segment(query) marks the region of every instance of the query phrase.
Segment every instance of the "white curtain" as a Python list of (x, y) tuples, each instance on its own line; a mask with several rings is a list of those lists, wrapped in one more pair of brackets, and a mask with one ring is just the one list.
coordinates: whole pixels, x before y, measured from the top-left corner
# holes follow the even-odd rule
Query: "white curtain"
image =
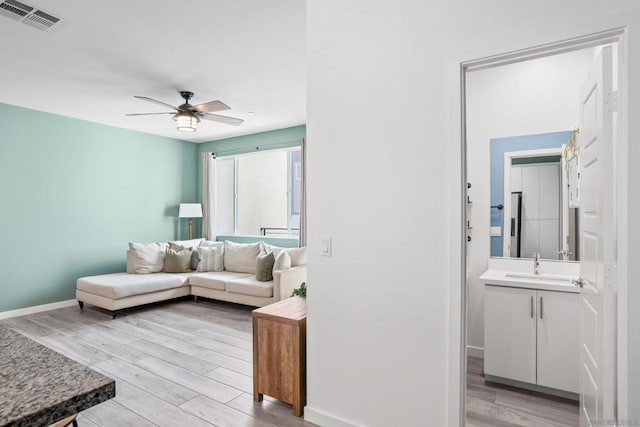
[(202, 188), (203, 216), (202, 221), (203, 237), (208, 240), (215, 240), (215, 222), (216, 218), (215, 207), (215, 155), (211, 152), (201, 152), (202, 172)]
[(299, 242), (299, 246), (303, 247), (307, 246), (307, 209), (306, 170), (306, 160), (307, 156), (306, 145), (306, 139), (303, 137), (301, 145), (301, 184), (300, 219)]

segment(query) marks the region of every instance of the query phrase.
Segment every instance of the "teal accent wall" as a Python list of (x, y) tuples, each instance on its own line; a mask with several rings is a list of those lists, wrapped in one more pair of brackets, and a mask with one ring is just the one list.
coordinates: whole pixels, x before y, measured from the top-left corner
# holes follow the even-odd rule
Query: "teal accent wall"
[(230, 138), (207, 142), (199, 145), (200, 152), (214, 152), (219, 156), (240, 154), (252, 152), (260, 150), (282, 148), (299, 146), (306, 133), (306, 125), (292, 127)]
[[(2, 242), (0, 246), (0, 312), (75, 298), (75, 282), (78, 277), (124, 271), (126, 263), (126, 250), (129, 241), (156, 241), (187, 238), (187, 221), (177, 219), (179, 202), (199, 202), (199, 149), (197, 144), (122, 129), (8, 105), (0, 104), (0, 231)], [(201, 229), (196, 227), (194, 233), (199, 235)]]

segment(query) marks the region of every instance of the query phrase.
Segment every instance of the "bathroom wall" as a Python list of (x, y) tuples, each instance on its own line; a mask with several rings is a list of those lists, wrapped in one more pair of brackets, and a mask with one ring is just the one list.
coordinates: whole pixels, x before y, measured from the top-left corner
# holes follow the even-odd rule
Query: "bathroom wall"
[(487, 269), (487, 261), (490, 255), (491, 195), (490, 147), (492, 139), (523, 137), (513, 139), (516, 149), (528, 149), (531, 142), (526, 135), (549, 134), (541, 148), (561, 145), (562, 140), (566, 141), (567, 131), (578, 125), (578, 94), (582, 80), (587, 74), (594, 57), (593, 49), (581, 51), (493, 68), (469, 72), (467, 78), (468, 180), (473, 185), (468, 194), (473, 202), (470, 208), (470, 221), (472, 228), (472, 240), (468, 245), (468, 337), (467, 341), (470, 354), (482, 357), (484, 337), (483, 289), (477, 278)]

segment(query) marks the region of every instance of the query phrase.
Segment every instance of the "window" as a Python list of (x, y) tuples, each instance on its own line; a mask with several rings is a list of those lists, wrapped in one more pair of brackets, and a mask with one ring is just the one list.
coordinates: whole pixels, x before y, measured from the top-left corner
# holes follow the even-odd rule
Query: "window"
[(216, 179), (215, 183), (216, 198), (216, 233), (222, 235), (299, 236), (302, 167), (300, 147), (286, 149), (272, 150), (254, 153), (216, 158)]

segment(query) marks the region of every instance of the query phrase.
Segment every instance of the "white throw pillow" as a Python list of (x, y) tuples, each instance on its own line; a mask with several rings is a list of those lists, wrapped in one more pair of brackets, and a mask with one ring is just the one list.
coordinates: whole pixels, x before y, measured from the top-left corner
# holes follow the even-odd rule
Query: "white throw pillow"
[(276, 259), (282, 251), (286, 251), (289, 255), (291, 259), (291, 266), (294, 267), (308, 264), (307, 263), (307, 252), (306, 247), (298, 248), (284, 248), (271, 245), (267, 244), (264, 244), (265, 251), (269, 252), (269, 251), (273, 252)]
[(165, 255), (165, 251), (168, 245), (166, 242), (140, 243), (136, 243), (130, 242), (127, 254), (127, 272), (133, 274), (144, 274), (160, 272), (164, 270)]
[(199, 239), (186, 240), (178, 241), (170, 241), (169, 243), (184, 247), (185, 248), (195, 248), (201, 245), (201, 243), (205, 241), (205, 239), (201, 238)]
[[(276, 256), (274, 264), (273, 269), (273, 271), (282, 270), (286, 270), (290, 268), (291, 268), (291, 259), (287, 251), (283, 250)], [(275, 251), (274, 254), (275, 256)]]
[(212, 241), (207, 240), (203, 240), (200, 244), (199, 246), (202, 247), (220, 247), (224, 248), (224, 242)]
[(211, 246), (207, 247), (198, 247), (197, 250), (199, 261), (197, 267), (197, 272), (204, 272), (215, 271), (219, 272), (224, 270), (224, 253), (223, 246)]
[(256, 261), (258, 256), (261, 252), (261, 247), (260, 243), (248, 244), (235, 243), (230, 241), (224, 241), (224, 270), (238, 272), (256, 274)]

